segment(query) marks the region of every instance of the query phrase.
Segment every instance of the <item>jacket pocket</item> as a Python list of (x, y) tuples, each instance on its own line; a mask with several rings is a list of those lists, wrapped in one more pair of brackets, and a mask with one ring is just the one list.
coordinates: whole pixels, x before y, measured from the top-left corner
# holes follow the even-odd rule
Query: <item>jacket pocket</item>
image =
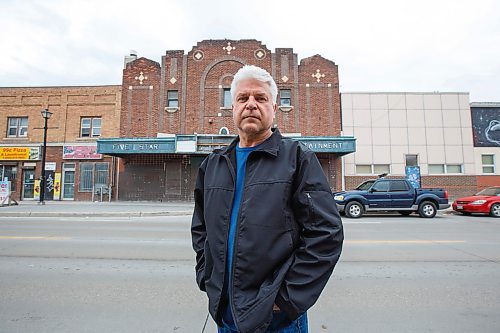
[(212, 274), (213, 268), (213, 260), (212, 255), (210, 251), (210, 247), (208, 241), (209, 240), (206, 240), (204, 246), (205, 266), (203, 275), (205, 284), (208, 280), (209, 280)]
[(331, 193), (326, 191), (309, 191), (304, 193), (307, 199), (309, 211), (309, 220), (312, 225), (316, 225), (323, 222), (328, 215), (334, 213), (336, 209), (335, 202)]

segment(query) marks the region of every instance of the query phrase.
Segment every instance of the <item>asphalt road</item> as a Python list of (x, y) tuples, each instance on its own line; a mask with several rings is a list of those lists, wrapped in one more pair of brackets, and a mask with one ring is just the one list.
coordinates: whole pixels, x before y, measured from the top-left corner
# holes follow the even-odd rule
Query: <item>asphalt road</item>
[[(0, 218), (0, 332), (201, 332), (205, 323), (207, 302), (203, 293), (197, 290), (194, 280), (194, 256), (190, 246), (189, 216), (168, 217), (100, 218)], [(500, 332), (500, 218), (440, 215), (433, 219), (377, 215), (355, 220), (344, 218), (346, 241), (342, 258), (319, 301), (309, 312), (310, 332)], [(215, 332), (215, 325), (209, 319), (205, 332)]]

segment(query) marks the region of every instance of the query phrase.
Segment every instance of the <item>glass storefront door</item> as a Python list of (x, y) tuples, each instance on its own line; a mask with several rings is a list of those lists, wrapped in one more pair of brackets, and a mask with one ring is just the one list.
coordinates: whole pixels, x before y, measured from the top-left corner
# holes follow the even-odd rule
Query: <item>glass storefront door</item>
[(75, 176), (75, 164), (73, 163), (64, 163), (63, 166), (63, 172), (62, 179), (63, 177), (62, 192), (62, 200), (74, 200), (74, 196)]
[(23, 184), (22, 199), (25, 200), (33, 200), (34, 198), (34, 190), (35, 174), (35, 170), (33, 169), (24, 169), (23, 172)]

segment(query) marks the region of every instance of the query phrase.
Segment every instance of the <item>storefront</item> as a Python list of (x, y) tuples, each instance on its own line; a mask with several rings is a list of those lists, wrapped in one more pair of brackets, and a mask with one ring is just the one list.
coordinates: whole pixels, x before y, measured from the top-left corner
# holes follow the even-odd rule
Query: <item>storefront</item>
[[(44, 200), (87, 200), (100, 199), (100, 195), (103, 191), (107, 200), (111, 194), (113, 158), (104, 156), (96, 152), (97, 144), (83, 145), (73, 145), (53, 146), (47, 147), (47, 158), (45, 164), (45, 187)], [(1, 180), (9, 181), (11, 185), (10, 192), (13, 200), (40, 200), (41, 146), (1, 146), (0, 151), (0, 172)]]
[(5, 181), (9, 181), (11, 186), (10, 191), (12, 198), (16, 200), (34, 200), (35, 196), (35, 186), (36, 176), (35, 178), (36, 165), (40, 158), (40, 153), (41, 149), (39, 145), (34, 145), (32, 146), (0, 146), (0, 178)]
[[(164, 201), (179, 200), (192, 200), (194, 187), (199, 166), (205, 157), (214, 149), (226, 146), (233, 140), (234, 136), (228, 135), (177, 135), (164, 138), (142, 139), (98, 139), (97, 153), (119, 157), (118, 170), (116, 177), (116, 198), (121, 201), (134, 200)], [(333, 189), (340, 189), (340, 156), (350, 153), (355, 151), (355, 139), (351, 137), (292, 137), (316, 152), (325, 173), (329, 179)]]

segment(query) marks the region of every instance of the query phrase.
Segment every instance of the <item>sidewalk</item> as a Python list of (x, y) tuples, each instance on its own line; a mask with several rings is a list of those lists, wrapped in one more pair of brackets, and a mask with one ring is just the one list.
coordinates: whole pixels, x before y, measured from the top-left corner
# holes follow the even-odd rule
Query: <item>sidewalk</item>
[(189, 215), (193, 214), (194, 202), (149, 202), (141, 201), (111, 202), (64, 201), (46, 201), (44, 206), (35, 201), (22, 201), (17, 205), (0, 207), (0, 217), (25, 217), (32, 216), (43, 217), (64, 216), (75, 217), (98, 216), (176, 216)]
[[(32, 216), (43, 217), (64, 216), (75, 217), (98, 216), (177, 216), (193, 215), (194, 203), (178, 201), (172, 202), (125, 201), (111, 202), (66, 201), (46, 201), (44, 205), (39, 204), (38, 201), (20, 201), (19, 205), (7, 206), (0, 206), (0, 217), (25, 217)], [(451, 208), (438, 211), (438, 215), (456, 214)], [(387, 213), (369, 213), (373, 215), (386, 214)]]

